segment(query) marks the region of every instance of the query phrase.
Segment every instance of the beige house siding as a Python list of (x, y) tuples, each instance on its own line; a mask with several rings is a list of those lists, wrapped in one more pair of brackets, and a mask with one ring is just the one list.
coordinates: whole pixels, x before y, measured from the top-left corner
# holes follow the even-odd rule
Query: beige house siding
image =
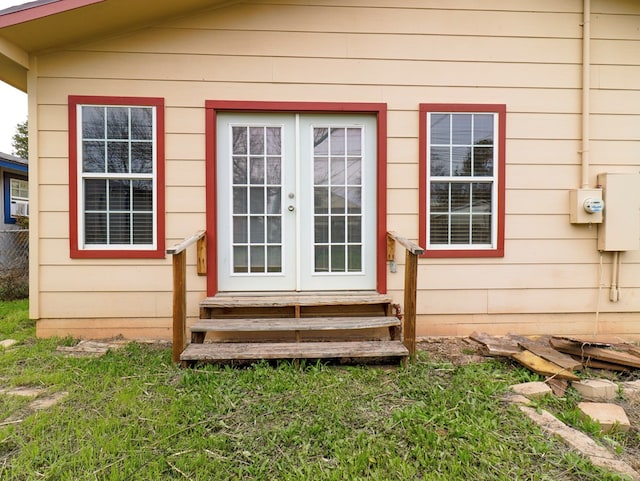
[[(421, 259), (419, 264), (418, 335), (463, 335), (474, 331), (536, 333), (606, 333), (640, 337), (640, 253), (624, 253), (621, 275), (622, 298), (613, 304), (608, 298), (612, 256), (597, 252), (597, 227), (569, 224), (568, 191), (580, 186), (581, 115), (582, 1), (432, 0), (314, 1), (253, 2), (217, 9), (110, 38), (39, 55), (37, 75), (39, 230), (37, 275), (32, 277), (32, 290), (40, 292), (33, 305), (40, 335), (67, 334), (86, 336), (170, 337), (171, 260), (73, 260), (69, 258), (67, 97), (71, 95), (137, 96), (164, 97), (166, 108), (166, 234), (168, 247), (205, 226), (205, 99), (355, 102), (385, 102), (388, 106), (388, 228), (416, 240), (418, 236), (418, 103), (499, 103), (507, 105), (505, 257), (488, 259)], [(598, 172), (637, 172), (640, 161), (640, 59), (636, 53), (640, 36), (640, 6), (639, 2), (596, 0), (592, 4), (591, 153), (590, 185), (595, 187)], [(197, 301), (205, 296), (205, 280), (195, 275), (195, 256), (189, 252), (189, 317), (197, 317)], [(401, 261), (396, 274), (388, 273), (389, 293), (402, 300), (403, 266)]]

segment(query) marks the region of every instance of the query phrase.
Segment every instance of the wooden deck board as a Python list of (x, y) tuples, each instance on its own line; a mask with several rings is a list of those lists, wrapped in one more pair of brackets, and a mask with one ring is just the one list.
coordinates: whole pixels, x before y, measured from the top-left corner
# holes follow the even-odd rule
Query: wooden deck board
[(204, 319), (197, 322), (190, 328), (192, 332), (260, 332), (267, 331), (271, 332), (286, 331), (315, 331), (338, 330), (365, 329), (400, 326), (401, 322), (397, 317), (387, 316), (379, 317), (345, 317), (301, 318), (223, 319)]
[(405, 358), (408, 354), (408, 349), (399, 341), (364, 341), (360, 342), (312, 342), (290, 343), (220, 343), (190, 344), (182, 354), (179, 360), (188, 362), (207, 361), (217, 362), (224, 361), (273, 359), (313, 359), (394, 357)]
[(384, 304), (392, 302), (392, 297), (376, 293), (364, 292), (354, 292), (352, 293), (309, 293), (301, 294), (283, 293), (281, 294), (273, 293), (266, 295), (250, 295), (236, 294), (232, 295), (220, 294), (205, 299), (201, 302), (200, 306), (204, 308), (225, 308), (248, 307), (272, 307), (295, 306), (319, 306), (342, 305), (375, 304)]

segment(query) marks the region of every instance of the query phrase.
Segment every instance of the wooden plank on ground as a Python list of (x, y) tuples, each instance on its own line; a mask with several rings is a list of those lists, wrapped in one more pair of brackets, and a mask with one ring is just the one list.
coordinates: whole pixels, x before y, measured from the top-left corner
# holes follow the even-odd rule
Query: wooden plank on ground
[(509, 338), (505, 338), (494, 336), (481, 332), (473, 332), (469, 337), (473, 340), (483, 345), (484, 346), (485, 354), (492, 356), (501, 357), (499, 356), (509, 357), (513, 354), (520, 352), (522, 350), (515, 341)]
[(274, 359), (313, 359), (348, 358), (407, 357), (409, 353), (405, 346), (399, 341), (365, 341), (363, 342), (312, 342), (290, 343), (222, 343), (190, 344), (181, 355), (181, 361), (224, 361)]
[(556, 349), (565, 353), (579, 356), (583, 359), (593, 359), (610, 363), (636, 368), (640, 368), (640, 358), (629, 353), (607, 348), (595, 347), (566, 340), (553, 337), (550, 341), (551, 345)]
[(629, 344), (625, 344), (623, 345), (618, 348), (623, 349), (631, 354), (635, 356), (640, 357), (640, 347), (635, 345)]
[(526, 350), (513, 354), (511, 357), (518, 362), (532, 371), (545, 376), (549, 376), (576, 381), (580, 379), (577, 376), (571, 372)]
[(568, 381), (564, 379), (553, 378), (549, 378), (546, 382), (552, 390), (555, 396), (560, 397), (564, 396), (568, 387)]
[(200, 320), (190, 327), (191, 332), (272, 332), (295, 331), (318, 331), (364, 329), (373, 329), (383, 327), (401, 326), (401, 320), (394, 316), (380, 316), (378, 317), (334, 317), (312, 318), (261, 318)]
[(610, 363), (589, 358), (581, 358), (578, 356), (572, 356), (577, 360), (581, 361), (585, 368), (589, 368), (602, 369), (611, 371), (622, 372), (626, 372), (631, 371), (632, 368), (618, 364)]
[(611, 347), (616, 341), (608, 337), (600, 336), (595, 336), (591, 337), (587, 336), (553, 336), (553, 338), (558, 339), (569, 341), (585, 345), (596, 347)]
[(571, 356), (562, 353), (554, 349), (547, 343), (539, 341), (533, 341), (525, 339), (521, 339), (517, 342), (520, 346), (538, 356), (563, 368), (569, 371), (573, 371), (582, 368), (582, 363), (573, 359)]

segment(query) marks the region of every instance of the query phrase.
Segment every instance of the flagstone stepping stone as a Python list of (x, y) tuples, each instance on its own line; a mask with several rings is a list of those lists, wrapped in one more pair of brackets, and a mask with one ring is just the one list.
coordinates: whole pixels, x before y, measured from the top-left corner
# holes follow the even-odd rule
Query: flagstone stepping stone
[(43, 393), (44, 389), (26, 386), (22, 386), (24, 387), (20, 387), (8, 389), (0, 389), (0, 394), (4, 394), (16, 396), (27, 397), (36, 397)]
[(630, 428), (630, 422), (623, 408), (615, 404), (609, 403), (585, 402), (578, 403), (578, 409), (586, 416), (599, 423), (601, 427), (601, 431), (606, 434), (613, 431), (618, 432), (627, 432)]
[(632, 401), (636, 401), (640, 402), (640, 380), (625, 382), (621, 384), (622, 393), (625, 398)]
[(93, 341), (83, 341), (74, 346), (58, 346), (56, 350), (68, 357), (99, 357), (103, 356), (112, 348), (116, 348), (120, 347), (113, 344)]
[(61, 401), (68, 396), (68, 392), (61, 391), (45, 397), (39, 398), (30, 403), (29, 408), (36, 411), (41, 410), (47, 409), (53, 406)]

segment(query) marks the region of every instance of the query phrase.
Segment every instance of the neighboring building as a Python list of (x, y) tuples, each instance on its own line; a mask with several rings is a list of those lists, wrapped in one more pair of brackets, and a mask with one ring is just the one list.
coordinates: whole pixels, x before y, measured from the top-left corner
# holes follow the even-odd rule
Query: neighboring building
[(29, 240), (27, 228), (28, 224), (29, 206), (28, 166), (27, 160), (0, 152), (0, 300), (13, 300), (27, 297), (29, 281)]
[[(241, 1), (216, 0), (43, 0), (0, 12), (0, 79), (29, 94), (31, 216), (30, 316), (38, 320), (38, 335), (171, 337), (172, 269), (164, 248), (207, 228), (208, 277), (196, 277), (194, 255), (189, 253), (188, 316), (197, 317), (199, 300), (220, 292), (319, 291), (379, 291), (402, 301), (402, 259), (395, 273), (386, 264), (386, 231), (391, 230), (420, 243), (427, 251), (419, 263), (417, 335), (466, 335), (475, 330), (496, 333), (608, 334), (640, 339), (640, 175), (640, 2), (625, 0), (457, 0)], [(600, 185), (606, 186), (603, 221)]]
[(2, 223), (0, 230), (6, 230), (18, 227), (16, 224), (17, 219), (21, 217), (28, 217), (29, 209), (28, 166), (28, 160), (0, 152), (0, 191)]

